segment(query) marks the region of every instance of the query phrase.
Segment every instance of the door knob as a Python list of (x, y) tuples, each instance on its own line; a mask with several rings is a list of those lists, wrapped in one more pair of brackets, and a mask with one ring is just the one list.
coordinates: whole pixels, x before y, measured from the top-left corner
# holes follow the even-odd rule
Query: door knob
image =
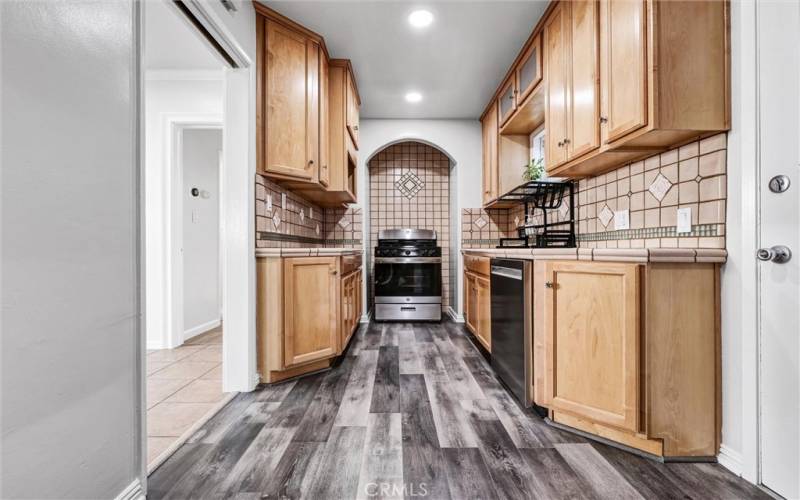
[(792, 252), (788, 247), (781, 245), (777, 245), (770, 248), (762, 248), (757, 251), (757, 258), (762, 261), (770, 261), (781, 264), (791, 261)]

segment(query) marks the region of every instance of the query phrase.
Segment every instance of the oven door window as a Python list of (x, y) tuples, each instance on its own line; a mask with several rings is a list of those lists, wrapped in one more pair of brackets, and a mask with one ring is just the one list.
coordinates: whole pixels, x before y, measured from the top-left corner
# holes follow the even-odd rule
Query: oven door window
[(388, 263), (375, 263), (375, 296), (404, 297), (437, 297), (441, 295), (441, 263), (418, 263), (410, 264)]

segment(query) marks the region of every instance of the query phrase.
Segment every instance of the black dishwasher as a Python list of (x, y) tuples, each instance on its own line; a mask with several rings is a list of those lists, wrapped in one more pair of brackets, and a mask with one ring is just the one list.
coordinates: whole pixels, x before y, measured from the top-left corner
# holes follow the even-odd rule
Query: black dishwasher
[[(491, 293), (491, 364), (496, 374), (522, 405), (531, 406), (533, 396), (526, 391), (527, 381), (532, 379), (532, 360), (526, 360), (526, 353), (530, 353), (532, 338), (532, 261), (505, 259), (491, 259), (490, 287)], [(534, 405), (535, 410), (542, 415), (545, 409)]]

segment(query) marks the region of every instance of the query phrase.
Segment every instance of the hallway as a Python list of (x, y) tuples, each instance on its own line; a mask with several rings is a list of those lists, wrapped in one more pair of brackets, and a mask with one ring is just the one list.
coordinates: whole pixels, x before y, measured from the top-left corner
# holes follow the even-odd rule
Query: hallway
[(322, 499), (423, 497), (428, 498), (752, 498), (767, 497), (759, 490), (716, 464), (694, 463), (661, 464), (552, 428), (536, 415), (519, 407), (497, 380), (488, 365), (464, 333), (462, 326), (448, 321), (441, 324), (363, 324), (345, 356), (332, 370), (239, 395), (148, 478), (148, 498), (299, 498)]

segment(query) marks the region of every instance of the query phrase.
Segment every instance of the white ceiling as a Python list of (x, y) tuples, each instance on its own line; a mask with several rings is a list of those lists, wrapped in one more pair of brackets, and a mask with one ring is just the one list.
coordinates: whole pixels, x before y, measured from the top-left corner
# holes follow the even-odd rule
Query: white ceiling
[[(547, 6), (545, 0), (509, 1), (430, 1), (426, 3), (387, 1), (280, 1), (258, 0), (268, 6), (323, 36), (332, 58), (350, 58), (353, 64), (362, 101), (361, 117), (370, 118), (478, 118), (480, 114)], [(421, 7), (434, 13), (435, 19), (432, 25), (423, 29), (412, 28), (407, 21), (408, 14)], [(422, 102), (415, 104), (406, 103), (403, 96), (412, 89), (423, 94)]]
[(219, 70), (225, 66), (224, 60), (211, 48), (209, 44), (185, 18), (182, 13), (169, 2), (165, 0), (152, 0), (144, 2), (145, 8), (144, 22), (145, 30), (145, 40), (144, 65), (146, 70)]

